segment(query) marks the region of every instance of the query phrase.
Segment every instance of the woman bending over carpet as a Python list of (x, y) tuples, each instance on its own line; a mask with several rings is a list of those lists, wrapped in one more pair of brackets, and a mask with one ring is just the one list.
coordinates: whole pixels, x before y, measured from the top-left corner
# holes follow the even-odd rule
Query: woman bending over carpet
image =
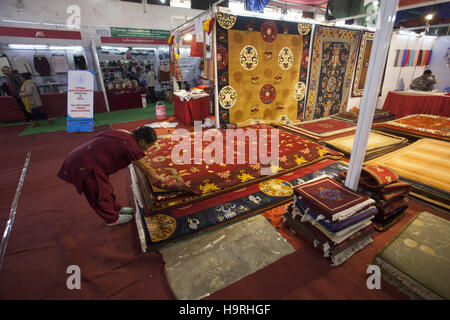
[(65, 181), (74, 185), (79, 193), (83, 193), (92, 208), (109, 226), (122, 224), (131, 220), (134, 212), (133, 208), (121, 207), (116, 201), (112, 186), (109, 182), (109, 175), (113, 174), (122, 169), (127, 167), (132, 163), (149, 176), (161, 182), (166, 182), (165, 178), (160, 176), (144, 161), (145, 151), (157, 141), (156, 132), (150, 127), (141, 127), (131, 132), (124, 130), (110, 130), (99, 133), (91, 140), (79, 146), (68, 155), (58, 173), (58, 177)]

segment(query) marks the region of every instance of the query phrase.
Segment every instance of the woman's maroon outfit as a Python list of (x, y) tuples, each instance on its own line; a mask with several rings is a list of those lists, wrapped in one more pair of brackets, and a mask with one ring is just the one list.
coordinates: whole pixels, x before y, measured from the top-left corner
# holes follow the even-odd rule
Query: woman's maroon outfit
[(126, 167), (133, 161), (139, 160), (145, 156), (144, 151), (139, 148), (134, 136), (125, 132), (113, 130), (109, 130), (98, 134), (91, 140), (75, 149), (68, 155), (58, 173), (58, 177), (69, 183), (73, 184), (79, 193), (83, 193), (92, 208), (98, 214), (108, 223), (112, 223), (117, 221), (121, 207), (116, 201), (108, 176)]

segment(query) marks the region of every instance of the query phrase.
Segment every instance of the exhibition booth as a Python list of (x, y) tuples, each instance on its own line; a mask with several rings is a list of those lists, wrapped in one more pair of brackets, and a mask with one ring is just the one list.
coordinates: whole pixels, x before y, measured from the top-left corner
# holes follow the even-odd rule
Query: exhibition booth
[[(206, 298), (292, 298), (449, 299), (450, 169), (450, 37), (430, 27), (431, 21), (448, 28), (450, 2), (430, 1), (423, 9), (418, 1), (357, 1), (361, 10), (351, 11), (344, 0), (240, 1), (219, 1), (210, 5), (207, 10), (188, 16), (144, 2), (103, 2), (114, 8), (130, 8), (146, 22), (155, 16), (170, 17), (170, 30), (108, 26), (89, 26), (78, 31), (0, 26), (0, 67), (7, 66), (19, 74), (30, 73), (42, 99), (42, 112), (60, 119), (59, 127), (52, 123), (24, 133), (25, 123), (2, 125), (24, 120), (24, 115), (10, 90), (11, 80), (0, 72), (0, 127), (10, 145), (12, 156), (4, 155), (6, 169), (14, 159), (26, 159), (19, 181), (16, 164), (3, 173), (13, 205), (4, 237), (8, 237), (17, 212), (18, 222), (3, 279), (10, 291), (19, 296), (25, 291), (10, 280), (20, 265), (41, 253), (38, 270), (47, 276), (49, 260), (61, 262), (57, 267), (79, 264), (83, 267), (83, 297), (148, 297), (165, 297), (198, 300)], [(368, 265), (393, 286), (374, 291), (367, 282)], [(429, 14), (410, 25), (406, 17), (418, 15), (420, 10), (440, 15), (438, 21)], [(112, 117), (94, 126), (95, 113), (111, 112)], [(173, 115), (167, 117), (162, 100), (173, 105)], [(71, 130), (71, 125), (83, 125), (89, 121), (89, 130)], [(136, 109), (132, 119), (125, 119), (125, 109)], [(59, 270), (52, 281), (61, 287)], [(53, 296), (71, 297), (63, 283), (64, 292)], [(77, 191), (87, 197), (79, 201)], [(124, 229), (116, 226), (131, 222)]]

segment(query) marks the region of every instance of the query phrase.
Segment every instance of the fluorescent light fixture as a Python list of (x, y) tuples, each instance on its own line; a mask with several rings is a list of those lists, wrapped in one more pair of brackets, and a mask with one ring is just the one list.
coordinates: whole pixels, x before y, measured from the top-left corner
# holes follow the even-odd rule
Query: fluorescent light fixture
[(297, 11), (289, 10), (288, 12), (287, 10), (287, 14), (286, 16), (291, 19), (295, 19), (302, 18), (301, 12)]
[(244, 2), (229, 2), (229, 9), (235, 12), (242, 12), (246, 9), (245, 8)]
[(80, 51), (84, 48), (81, 46), (50, 46), (49, 49), (52, 50), (67, 50)]
[(13, 49), (48, 49), (48, 46), (46, 45), (35, 45), (17, 44), (10, 44), (7, 46)]
[(191, 1), (189, 0), (170, 0), (170, 5), (171, 7), (186, 8), (190, 9), (191, 7)]
[(190, 34), (186, 34), (183, 39), (187, 41), (191, 41), (193, 37), (192, 34), (188, 33)]
[(125, 47), (117, 47), (105, 46), (101, 46), (101, 49), (104, 50), (113, 50), (124, 51), (128, 51), (129, 48)]
[(67, 24), (63, 24), (47, 23), (45, 22), (41, 24), (46, 25), (53, 26), (64, 27), (68, 27), (68, 26)]
[(400, 29), (398, 32), (400, 33), (398, 34), (413, 36), (420, 36), (420, 35), (414, 32), (407, 30)]
[(6, 19), (2, 19), (2, 22), (19, 23), (28, 24), (37, 25), (41, 23), (39, 22), (23, 21), (16, 20)]

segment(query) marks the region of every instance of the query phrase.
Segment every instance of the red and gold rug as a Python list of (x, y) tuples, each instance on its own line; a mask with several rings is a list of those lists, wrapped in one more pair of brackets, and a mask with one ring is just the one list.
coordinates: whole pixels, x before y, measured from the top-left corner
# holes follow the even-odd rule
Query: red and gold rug
[(279, 127), (283, 129), (303, 136), (312, 139), (316, 141), (320, 141), (327, 140), (342, 136), (349, 135), (355, 132), (356, 128), (356, 124), (349, 123), (341, 120), (335, 119), (325, 118), (327, 119), (321, 119), (303, 122), (298, 124), (292, 125), (280, 125)]
[(444, 140), (450, 140), (450, 118), (440, 116), (425, 114), (414, 114), (402, 118), (387, 122), (374, 125), (377, 128), (385, 128), (392, 132), (410, 134), (421, 137), (431, 137)]
[[(223, 162), (207, 163), (204, 157), (200, 153), (200, 163), (195, 163), (194, 155), (196, 146), (195, 138), (190, 140), (186, 148), (193, 152), (189, 158), (192, 163), (175, 163), (172, 152), (178, 142), (171, 141), (171, 137), (164, 137), (158, 140), (158, 144), (146, 150), (146, 160), (158, 174), (170, 178), (178, 183), (171, 185), (161, 185), (156, 181), (143, 176), (138, 171), (138, 177), (141, 181), (140, 185), (149, 211), (163, 209), (175, 206), (184, 206), (188, 203), (200, 200), (266, 180), (291, 172), (324, 159), (340, 159), (342, 155), (319, 144), (282, 130), (279, 131), (278, 156), (278, 164), (272, 163), (262, 164), (262, 159), (256, 158), (256, 163), (251, 160), (251, 146), (258, 146), (258, 140), (247, 139), (237, 142), (238, 148), (231, 154), (233, 161), (228, 161), (227, 152), (226, 134), (224, 129), (223, 132)], [(271, 147), (271, 135), (277, 132), (274, 128), (262, 125), (240, 129), (239, 135), (243, 137), (250, 129), (258, 135), (267, 133), (268, 138), (264, 141), (259, 143), (259, 148), (266, 148), (270, 153)], [(204, 140), (199, 142), (202, 147), (201, 151), (207, 149), (211, 142)], [(261, 168), (268, 168), (269, 175), (263, 173)]]
[[(202, 201), (182, 207), (167, 209), (148, 217), (143, 207), (139, 204), (141, 224), (146, 238), (141, 240), (146, 243), (147, 251), (157, 250), (174, 242), (188, 239), (200, 234), (252, 216), (259, 213), (265, 212), (292, 202), (294, 186), (298, 184), (298, 179), (309, 179), (322, 170), (327, 170), (336, 174), (342, 170), (342, 165), (332, 160), (324, 160), (317, 163), (273, 179), (250, 185), (244, 188), (206, 199)], [(142, 199), (142, 193), (138, 193), (135, 198)]]

